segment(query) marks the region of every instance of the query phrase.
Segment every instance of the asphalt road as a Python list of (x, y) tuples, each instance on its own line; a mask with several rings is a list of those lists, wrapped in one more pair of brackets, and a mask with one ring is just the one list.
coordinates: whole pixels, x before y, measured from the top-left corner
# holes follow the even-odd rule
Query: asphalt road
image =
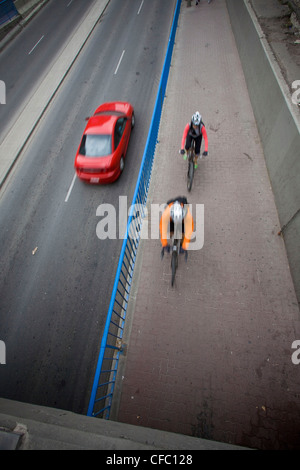
[(38, 84), (49, 70), (53, 62), (70, 37), (75, 31), (92, 4), (94, 0), (74, 0), (70, 3), (70, 0), (50, 0), (44, 7), (37, 16), (35, 16), (14, 40), (0, 53), (0, 79), (6, 83), (6, 105), (0, 109), (0, 143), (11, 127), (30, 97), (34, 92)]
[[(176, 0), (111, 0), (104, 14), (12, 172), (0, 195), (0, 244), (1, 248), (0, 269), (0, 339), (6, 343), (7, 364), (0, 369), (0, 397), (86, 413), (112, 288), (122, 242), (117, 229), (116, 239), (99, 240), (95, 229), (101, 218), (95, 214), (100, 204), (109, 204), (115, 207), (118, 219), (119, 196), (126, 196), (130, 207), (151, 119), (170, 31)], [(129, 146), (123, 175), (116, 183), (106, 186), (88, 186), (74, 178), (73, 164), (75, 153), (85, 126), (85, 119), (101, 102), (118, 99), (131, 101), (135, 109), (136, 124)]]

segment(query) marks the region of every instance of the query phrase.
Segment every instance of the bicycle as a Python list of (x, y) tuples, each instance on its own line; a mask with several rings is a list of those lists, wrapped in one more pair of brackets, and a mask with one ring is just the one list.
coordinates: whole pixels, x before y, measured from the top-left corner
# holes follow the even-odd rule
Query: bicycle
[[(187, 177), (187, 188), (189, 192), (191, 191), (194, 175), (194, 169), (195, 149), (195, 141), (193, 138), (191, 146), (187, 153), (188, 166)], [(184, 155), (186, 151), (182, 150), (179, 152)]]
[(173, 288), (176, 272), (178, 265), (178, 258), (180, 251), (182, 237), (178, 238), (178, 235), (173, 235), (172, 243), (172, 247), (171, 266), (171, 274), (172, 272), (171, 280), (171, 284)]
[[(187, 157), (188, 162), (187, 183), (187, 188), (190, 193), (191, 190), (194, 176), (195, 166), (194, 167), (195, 161), (195, 142), (193, 139), (190, 149), (188, 150)], [(200, 153), (199, 158), (202, 159), (202, 157), (207, 157), (208, 153), (207, 151), (204, 151), (202, 155)], [(185, 154), (185, 150), (180, 150), (180, 152), (183, 156)]]
[(195, 141), (193, 138), (192, 143), (190, 148), (188, 151), (188, 162), (187, 181), (187, 188), (190, 193), (192, 187), (194, 175), (194, 168), (195, 148)]
[[(176, 271), (178, 267), (178, 257), (181, 252), (182, 234), (182, 233), (178, 226), (173, 227), (175, 231), (173, 235), (172, 234), (171, 246), (167, 248), (169, 253), (171, 250), (171, 283), (172, 287), (174, 286)], [(163, 258), (164, 254), (164, 249), (163, 247), (161, 254), (161, 258)], [(187, 251), (185, 251), (185, 259), (187, 262)]]

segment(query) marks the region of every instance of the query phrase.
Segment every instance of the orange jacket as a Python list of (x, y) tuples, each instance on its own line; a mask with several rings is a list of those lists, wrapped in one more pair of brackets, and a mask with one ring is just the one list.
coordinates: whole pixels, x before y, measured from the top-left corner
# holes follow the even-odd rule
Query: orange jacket
[[(167, 206), (162, 215), (160, 222), (160, 228), (161, 242), (163, 247), (166, 247), (168, 244), (168, 238), (167, 240), (168, 232), (168, 228), (171, 220), (170, 213), (171, 208), (174, 203), (174, 201)], [(194, 222), (189, 208), (187, 205), (187, 211), (186, 215), (184, 219), (184, 229), (182, 247), (185, 250), (187, 250), (191, 239), (192, 234), (194, 230)]]

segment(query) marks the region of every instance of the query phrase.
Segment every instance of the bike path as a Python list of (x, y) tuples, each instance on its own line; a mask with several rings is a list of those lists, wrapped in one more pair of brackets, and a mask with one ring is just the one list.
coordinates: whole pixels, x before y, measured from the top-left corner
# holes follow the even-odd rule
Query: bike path
[[(297, 447), (300, 428), (299, 411), (300, 369), (292, 361), (292, 343), (300, 338), (299, 309), (290, 273), (283, 239), (277, 235), (280, 226), (260, 141), (226, 6), (225, 0), (216, 0), (208, 4), (204, 0), (197, 6), (182, 2), (170, 73), (156, 151), (148, 201), (148, 238), (140, 241), (124, 339), (127, 346), (123, 362), (118, 372), (118, 407), (114, 418), (121, 422), (256, 448), (276, 448)], [(204, 204), (204, 243), (202, 249), (190, 251), (187, 264), (181, 256), (173, 289), (171, 285), (170, 255), (160, 259), (160, 239), (150, 239), (151, 217), (151, 204), (161, 204), (178, 195), (186, 195), (195, 215), (196, 204)], [(184, 127), (196, 110), (201, 112), (208, 133), (209, 157), (199, 161), (191, 193), (186, 192), (186, 163), (178, 153)], [(201, 220), (196, 220), (196, 231), (201, 232)]]

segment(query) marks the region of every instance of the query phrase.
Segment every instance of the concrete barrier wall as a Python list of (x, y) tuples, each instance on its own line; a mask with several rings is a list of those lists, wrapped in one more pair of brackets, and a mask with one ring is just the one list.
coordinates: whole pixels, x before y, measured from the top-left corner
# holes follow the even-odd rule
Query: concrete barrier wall
[(48, 0), (14, 0), (15, 7), (16, 7), (19, 13), (23, 18), (30, 14), (33, 10), (37, 9), (36, 11), (45, 4), (46, 4)]
[(251, 101), (262, 143), (266, 162), (273, 190), (292, 275), (298, 300), (300, 303), (300, 162), (300, 136), (299, 115), (292, 101), (292, 95), (284, 80), (251, 8), (246, 0), (227, 0), (227, 5), (230, 18), (246, 80)]
[(39, 3), (39, 0), (14, 0), (14, 3), (16, 7), (18, 10), (29, 7), (31, 6)]

